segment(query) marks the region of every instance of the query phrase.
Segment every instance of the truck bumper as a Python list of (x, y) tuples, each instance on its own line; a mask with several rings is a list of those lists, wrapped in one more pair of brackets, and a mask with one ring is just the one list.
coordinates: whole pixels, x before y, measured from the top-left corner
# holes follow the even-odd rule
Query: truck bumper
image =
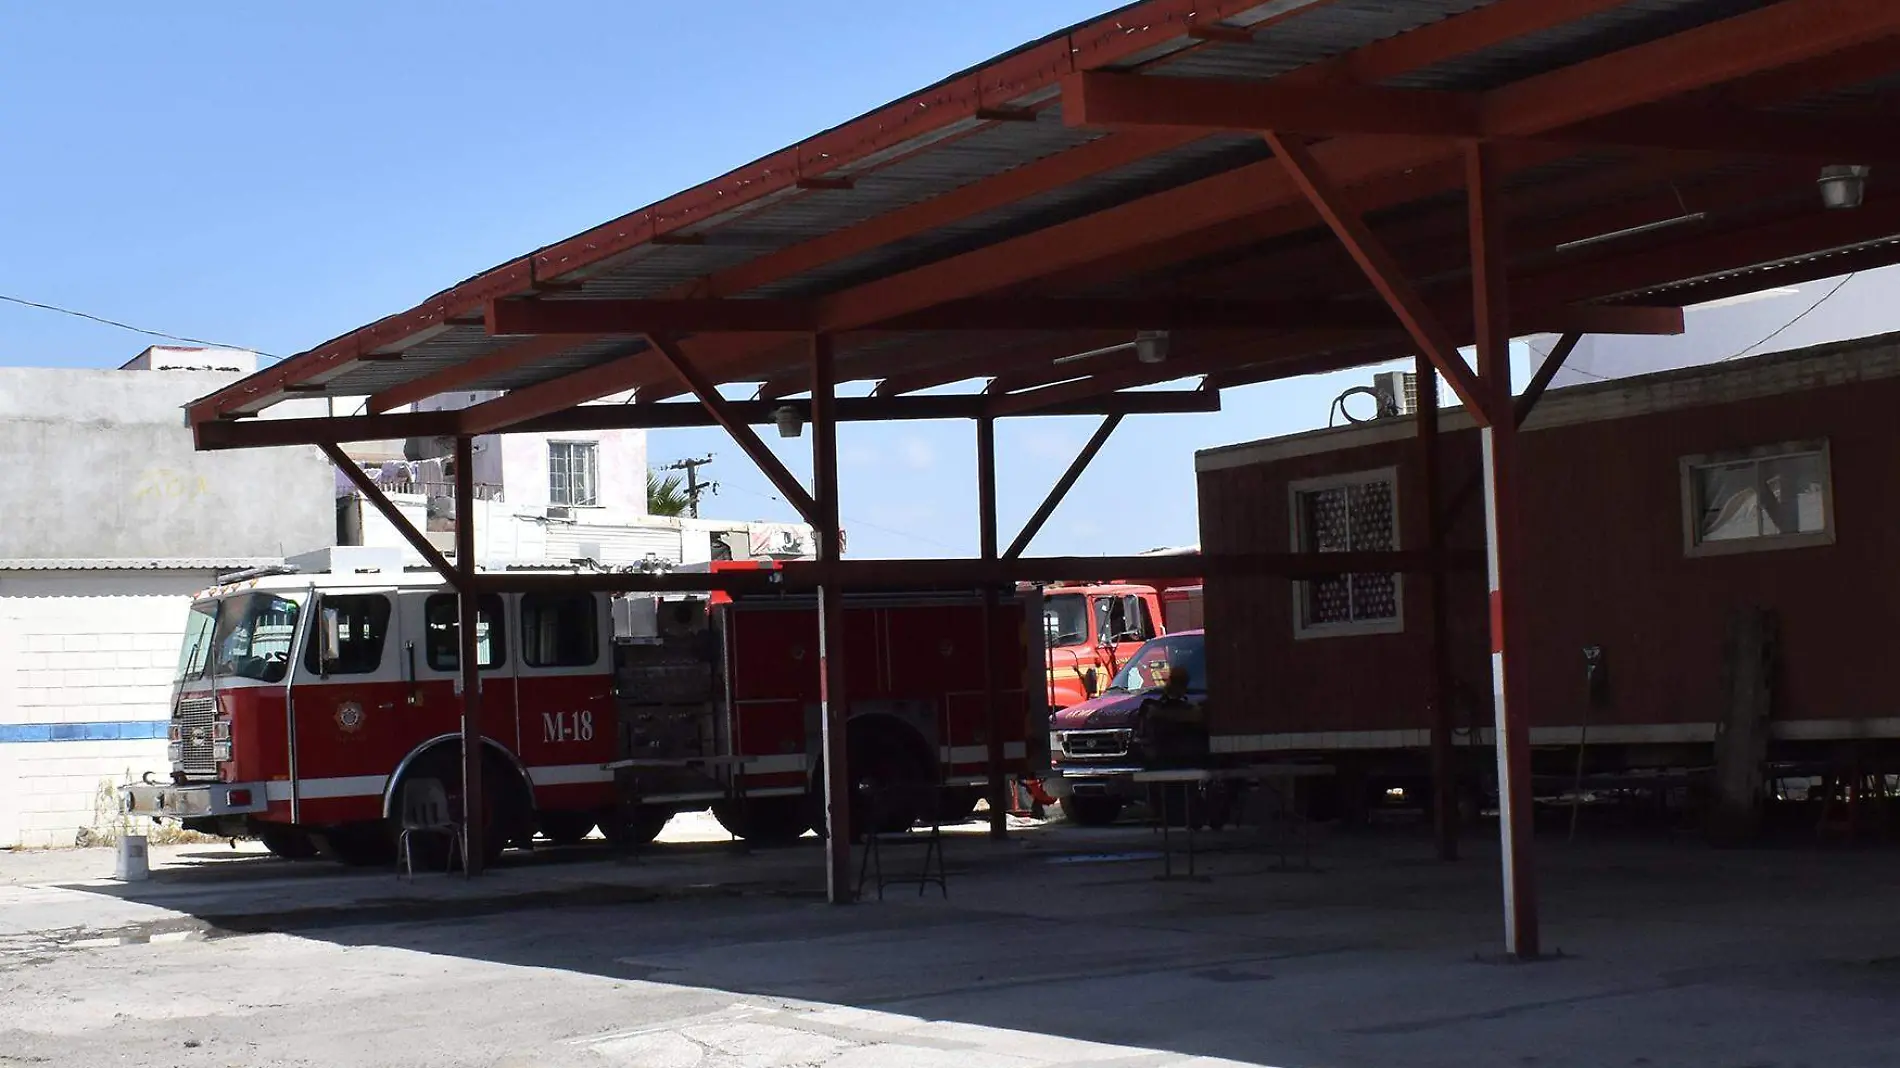
[(1073, 795), (1119, 797), (1125, 799), (1134, 799), (1142, 795), (1133, 780), (1134, 774), (1143, 769), (1137, 766), (1056, 766), (1043, 781), (1044, 788), (1058, 800)]
[(181, 819), (257, 813), (265, 811), (268, 805), (266, 783), (208, 783), (183, 785), (163, 784), (136, 784), (121, 788), (121, 799), (124, 811), (128, 814)]

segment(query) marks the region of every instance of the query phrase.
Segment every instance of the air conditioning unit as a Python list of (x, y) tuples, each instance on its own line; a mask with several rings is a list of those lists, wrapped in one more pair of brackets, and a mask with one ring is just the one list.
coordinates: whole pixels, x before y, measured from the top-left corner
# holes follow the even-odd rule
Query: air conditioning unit
[(1394, 371), (1377, 373), (1374, 377), (1373, 389), (1379, 401), (1379, 418), (1414, 414), (1417, 410), (1417, 373)]

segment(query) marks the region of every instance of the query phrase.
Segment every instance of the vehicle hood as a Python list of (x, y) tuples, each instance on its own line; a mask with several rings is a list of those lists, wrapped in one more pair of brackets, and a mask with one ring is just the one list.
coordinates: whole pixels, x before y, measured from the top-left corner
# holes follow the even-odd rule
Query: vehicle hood
[(1060, 730), (1124, 728), (1134, 726), (1139, 710), (1150, 695), (1141, 693), (1108, 693), (1058, 711), (1051, 718), (1051, 729)]

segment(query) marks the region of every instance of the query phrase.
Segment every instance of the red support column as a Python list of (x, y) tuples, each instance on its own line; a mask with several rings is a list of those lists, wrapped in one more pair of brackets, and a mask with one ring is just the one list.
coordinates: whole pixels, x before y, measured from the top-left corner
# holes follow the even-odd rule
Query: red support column
[[(824, 757), (827, 876), (827, 900), (834, 904), (850, 903), (854, 898), (851, 874), (850, 802), (852, 793), (847, 754), (848, 701), (846, 692), (844, 627), (842, 591), (835, 580), (828, 580), (819, 588), (818, 621), (819, 628), (820, 716)], [(814, 523), (820, 565), (836, 564), (840, 558), (834, 358), (832, 340), (828, 335), (813, 335), (813, 373), (811, 399)]]
[(463, 778), (464, 870), (470, 877), (481, 873), (485, 841), (482, 771), (482, 730), (477, 632), (478, 596), (473, 579), (475, 572), (474, 490), (471, 437), (457, 435), (454, 445), (455, 540), (458, 599), (458, 636), (462, 710), (461, 737)]
[[(995, 616), (999, 609), (998, 593), (992, 582), (983, 586), (982, 665), (985, 693), (988, 798), (991, 838), (1006, 839), (1010, 792), (1007, 780), (1005, 743), (1002, 728), (1003, 718), (995, 666)], [(986, 564), (997, 561), (998, 541), (994, 431), (994, 417), (985, 414), (977, 419), (977, 471), (980, 529), (980, 556)]]
[(1526, 960), (1540, 955), (1532, 847), (1533, 816), (1524, 667), (1522, 608), (1511, 599), (1517, 595), (1522, 540), (1517, 509), (1517, 429), (1512, 407), (1506, 276), (1498, 167), (1493, 146), (1473, 143), (1465, 148), (1473, 295), (1481, 398), (1490, 417), (1482, 428), (1494, 702), (1506, 947), (1510, 955)]
[(1426, 515), (1426, 540), (1431, 562), (1425, 577), (1428, 661), (1427, 674), (1432, 726), (1431, 762), (1434, 805), (1434, 824), (1438, 857), (1446, 862), (1458, 859), (1457, 773), (1445, 636), (1447, 614), (1444, 576), (1445, 518), (1442, 506), (1442, 476), (1439, 445), (1439, 408), (1436, 368), (1422, 353), (1416, 360), (1416, 418), (1420, 461), (1420, 487)]

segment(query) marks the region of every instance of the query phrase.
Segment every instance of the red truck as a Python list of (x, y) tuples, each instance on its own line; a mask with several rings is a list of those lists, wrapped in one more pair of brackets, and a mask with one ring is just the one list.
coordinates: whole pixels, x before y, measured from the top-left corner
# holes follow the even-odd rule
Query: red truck
[[(659, 603), (653, 633), (616, 639), (612, 598), (593, 593), (483, 595), (478, 613), (487, 833), (492, 852), (540, 833), (557, 842), (577, 841), (598, 826), (612, 839), (651, 840), (676, 811), (711, 808), (732, 832), (753, 839), (788, 839), (810, 830), (821, 796), (816, 605), (811, 596), (700, 597)], [(127, 812), (180, 819), (191, 830), (256, 837), (280, 856), (324, 854), (351, 864), (389, 861), (406, 783), (427, 777), (441, 783), (459, 812), (461, 715), (457, 595), (433, 573), (405, 573), (396, 557), (380, 568), (306, 562), (306, 569), (236, 578), (201, 593), (188, 612), (170, 723), (171, 781), (135, 784), (123, 791)], [(984, 608), (977, 595), (920, 593), (846, 597), (845, 614), (849, 754), (856, 781), (948, 783), (973, 807), (986, 782), (989, 718), (979, 663)], [(1008, 775), (1047, 767), (1037, 689), (1041, 675), (1029, 639), (1030, 598), (1003, 600), (991, 622)]]

